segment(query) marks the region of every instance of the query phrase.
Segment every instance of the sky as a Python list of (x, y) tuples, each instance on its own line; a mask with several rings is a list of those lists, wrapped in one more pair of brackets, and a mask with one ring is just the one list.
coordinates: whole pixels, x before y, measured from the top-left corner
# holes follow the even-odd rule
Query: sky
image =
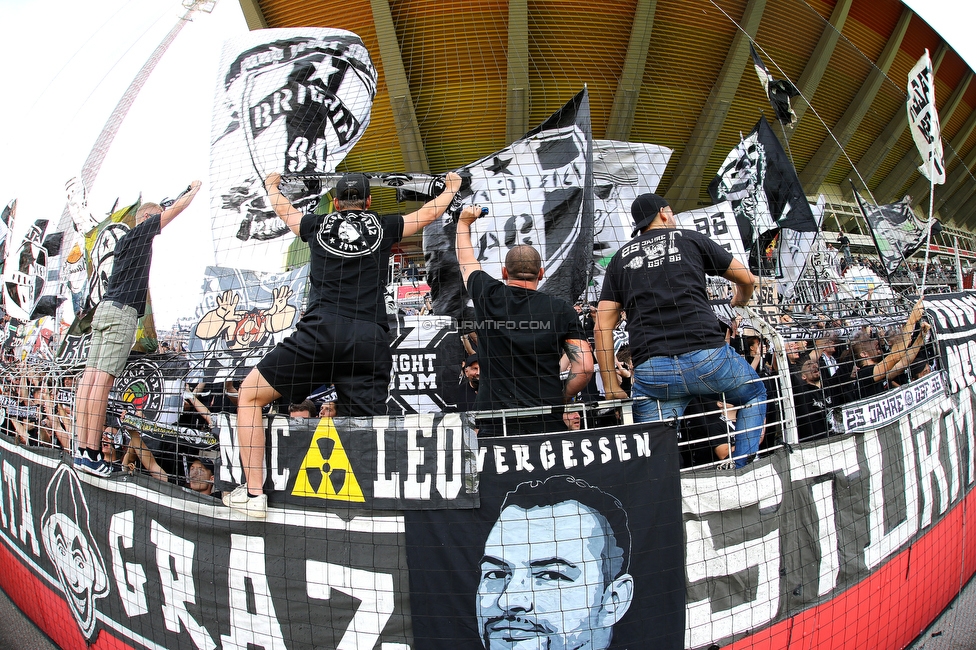
[[(1, 0), (0, 13), (0, 85), (4, 90), (0, 115), (0, 205), (18, 199), (16, 230), (21, 232), (38, 217), (58, 222), (65, 205), (64, 182), (79, 174), (92, 145), (121, 96), (150, 54), (185, 12), (180, 0), (100, 0), (91, 3), (74, 0)], [(213, 262), (208, 187), (211, 117), (220, 53), (225, 40), (248, 31), (239, 4), (235, 0), (219, 0), (211, 14), (195, 13), (150, 77), (130, 111), (88, 193), (89, 207), (96, 216), (105, 216), (118, 198), (120, 205), (132, 204), (142, 195), (144, 201), (156, 201), (179, 194), (194, 178), (204, 182), (194, 202), (156, 238), (150, 290), (158, 328), (170, 327), (180, 315), (191, 315), (199, 297), (204, 268)]]
[[(15, 237), (38, 217), (59, 221), (65, 202), (64, 183), (78, 174), (104, 122), (145, 60), (184, 13), (181, 0), (0, 0), (0, 88), (4, 88), (0, 119), (0, 206), (15, 198), (19, 201)], [(213, 263), (213, 244), (210, 234), (208, 181), (211, 111), (223, 41), (248, 31), (237, 0), (219, 0), (212, 14), (194, 14), (143, 89), (127, 117), (89, 193), (89, 205), (96, 217), (107, 213), (117, 199), (122, 206), (138, 200), (156, 201), (179, 194), (194, 178), (203, 181), (203, 188), (193, 204), (156, 239), (151, 288), (157, 327), (169, 328), (180, 315), (191, 315), (198, 298), (205, 266)], [(911, 0), (907, 3), (976, 69), (976, 39), (972, 39), (972, 26), (976, 24), (976, 0)]]

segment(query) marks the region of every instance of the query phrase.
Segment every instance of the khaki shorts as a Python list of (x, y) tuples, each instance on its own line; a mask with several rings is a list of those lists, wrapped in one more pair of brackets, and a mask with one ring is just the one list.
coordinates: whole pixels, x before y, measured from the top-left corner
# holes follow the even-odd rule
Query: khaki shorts
[(113, 302), (102, 302), (97, 307), (92, 322), (92, 337), (86, 367), (103, 371), (116, 378), (122, 371), (135, 341), (138, 319), (137, 310), (131, 306), (121, 306)]

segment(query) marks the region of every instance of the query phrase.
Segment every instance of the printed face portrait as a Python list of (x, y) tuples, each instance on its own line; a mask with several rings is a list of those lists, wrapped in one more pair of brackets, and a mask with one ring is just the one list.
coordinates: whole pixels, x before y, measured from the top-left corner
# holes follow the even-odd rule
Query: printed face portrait
[(556, 650), (574, 648), (600, 649), (608, 647), (612, 634), (612, 625), (626, 613), (632, 600), (633, 580), (627, 573), (612, 579), (608, 574), (608, 546), (613, 544), (612, 532), (605, 518), (597, 511), (575, 500), (525, 509), (514, 504), (504, 508), (486, 540), (476, 601), (479, 630), (485, 648)]

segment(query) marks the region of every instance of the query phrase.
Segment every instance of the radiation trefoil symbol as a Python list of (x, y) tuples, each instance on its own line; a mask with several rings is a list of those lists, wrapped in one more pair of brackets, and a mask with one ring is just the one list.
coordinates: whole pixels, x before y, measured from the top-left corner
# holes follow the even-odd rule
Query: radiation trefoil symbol
[(314, 433), (309, 447), (298, 473), (292, 493), (293, 496), (306, 497), (364, 503), (365, 498), (331, 418), (323, 418)]

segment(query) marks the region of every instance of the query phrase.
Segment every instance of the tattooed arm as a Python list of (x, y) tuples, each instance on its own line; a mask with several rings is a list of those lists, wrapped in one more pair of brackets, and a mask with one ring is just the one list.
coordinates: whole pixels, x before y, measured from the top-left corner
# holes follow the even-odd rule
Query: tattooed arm
[(585, 387), (594, 371), (593, 357), (590, 345), (585, 339), (567, 339), (563, 344), (563, 351), (570, 361), (569, 374), (564, 384), (564, 401), (569, 402)]

